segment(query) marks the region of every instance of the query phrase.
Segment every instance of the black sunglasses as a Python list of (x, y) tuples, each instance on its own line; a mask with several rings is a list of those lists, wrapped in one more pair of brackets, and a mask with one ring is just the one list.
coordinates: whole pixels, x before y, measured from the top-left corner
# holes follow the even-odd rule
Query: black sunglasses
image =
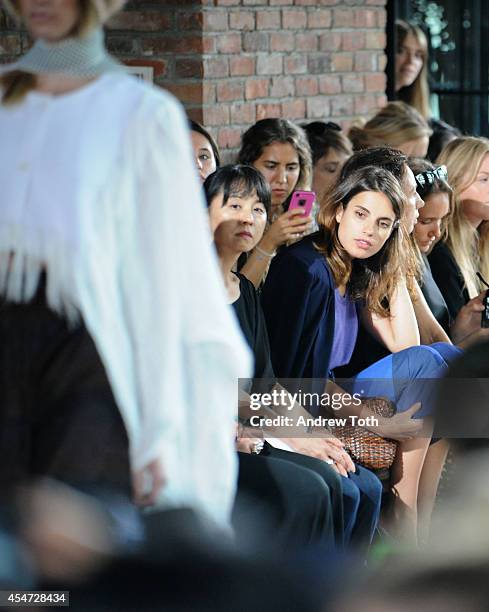
[(428, 186), (434, 184), (437, 179), (440, 180), (447, 181), (448, 177), (447, 167), (445, 165), (441, 165), (432, 171), (426, 171), (415, 175), (415, 179), (417, 184), (417, 190), (425, 192)]

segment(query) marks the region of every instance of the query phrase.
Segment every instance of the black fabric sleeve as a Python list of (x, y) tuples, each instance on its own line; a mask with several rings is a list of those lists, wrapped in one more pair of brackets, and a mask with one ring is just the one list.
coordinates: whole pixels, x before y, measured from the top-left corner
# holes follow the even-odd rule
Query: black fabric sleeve
[(273, 368), (278, 378), (322, 378), (327, 377), (334, 330), (334, 294), (328, 270), (324, 265), (315, 273), (308, 264), (284, 250), (272, 263), (262, 293), (262, 303), (270, 341)]
[(447, 305), (451, 320), (455, 320), (459, 311), (469, 300), (469, 296), (465, 286), (462, 274), (458, 265), (448, 247), (443, 243), (437, 244), (428, 258), (433, 278), (444, 298)]

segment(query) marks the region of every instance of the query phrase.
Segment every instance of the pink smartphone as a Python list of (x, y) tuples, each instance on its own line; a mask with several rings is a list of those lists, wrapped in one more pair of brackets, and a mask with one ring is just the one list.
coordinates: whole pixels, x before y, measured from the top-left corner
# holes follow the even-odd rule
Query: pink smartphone
[(303, 210), (303, 216), (310, 216), (314, 202), (316, 198), (316, 194), (311, 191), (294, 191), (291, 197), (290, 204), (288, 208), (288, 211), (298, 209)]

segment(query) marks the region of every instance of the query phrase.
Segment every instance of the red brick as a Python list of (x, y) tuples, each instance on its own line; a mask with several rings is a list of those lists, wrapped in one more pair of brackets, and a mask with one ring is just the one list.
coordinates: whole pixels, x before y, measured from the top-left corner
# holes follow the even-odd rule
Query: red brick
[(237, 30), (246, 30), (250, 31), (255, 29), (255, 20), (254, 13), (250, 11), (239, 11), (230, 13), (229, 18), (229, 28)]
[(296, 35), (296, 51), (316, 51), (318, 48), (318, 36), (310, 31), (305, 33), (299, 34)]
[(290, 5), (294, 4), (294, 0), (269, 0), (270, 7), (271, 6)]
[(186, 110), (187, 116), (192, 120), (205, 125), (204, 117), (203, 115), (203, 111), (201, 107), (190, 107), (192, 108), (187, 107)]
[(306, 113), (306, 105), (305, 100), (301, 99), (298, 99), (289, 101), (282, 102), (281, 107), (281, 117), (292, 120), (297, 119), (301, 119), (305, 117)]
[(213, 54), (217, 52), (217, 47), (216, 43), (217, 41), (217, 37), (213, 35), (205, 35), (205, 33), (202, 37), (203, 53), (209, 54)]
[(121, 12), (113, 16), (107, 24), (108, 29), (114, 29), (136, 31), (154, 31), (169, 30), (172, 26), (173, 19), (171, 13), (167, 13), (145, 10), (147, 11), (127, 11)]
[(289, 32), (275, 32), (270, 34), (270, 52), (279, 51), (290, 51), (294, 50), (295, 46), (295, 37), (293, 33)]
[(331, 69), (334, 72), (351, 72), (353, 69), (353, 54), (345, 52), (343, 53), (336, 53), (332, 54)]
[(273, 75), (282, 74), (283, 70), (283, 60), (282, 56), (278, 55), (260, 55), (257, 59), (257, 64), (256, 71), (257, 75)]
[(365, 49), (384, 49), (386, 46), (386, 36), (385, 32), (377, 32), (379, 31), (371, 32), (370, 31), (366, 33), (366, 42)]
[(318, 4), (321, 5), (328, 6), (337, 5), (341, 3), (341, 0), (319, 0)]
[(241, 0), (215, 0), (216, 5), (221, 6), (232, 6), (239, 5), (241, 2)]
[(268, 104), (258, 104), (256, 108), (256, 121), (266, 118), (277, 118), (281, 116), (281, 111), (282, 109), (280, 104), (266, 103)]
[(203, 13), (203, 27), (207, 32), (214, 31), (223, 31), (228, 29), (228, 13), (226, 9), (218, 10), (220, 9), (211, 8), (210, 10)]
[(387, 97), (385, 94), (381, 94), (376, 96), (376, 107), (379, 109), (384, 107), (387, 103)]
[(365, 77), (365, 88), (367, 92), (384, 92), (386, 87), (386, 77), (385, 73), (374, 73), (372, 74), (367, 74)]
[(218, 133), (217, 138), (218, 146), (222, 148), (235, 148), (239, 147), (241, 140), (241, 130), (234, 128), (229, 128), (225, 127), (220, 129)]
[(237, 57), (233, 57), (229, 59), (230, 72), (231, 76), (249, 76), (255, 74), (255, 59), (251, 57), (246, 57), (241, 56)]
[(307, 99), (307, 118), (321, 118), (325, 120), (330, 116), (329, 103), (329, 98), (325, 96), (318, 96)]
[(333, 27), (338, 28), (348, 28), (354, 26), (354, 15), (353, 10), (349, 9), (333, 9)]
[(269, 94), (271, 98), (279, 98), (291, 96), (294, 96), (295, 92), (295, 85), (293, 77), (273, 77), (272, 80)]
[(367, 0), (366, 4), (369, 5), (385, 6), (387, 0)]
[(307, 23), (307, 15), (305, 10), (289, 9), (283, 9), (282, 16), (282, 27), (285, 29), (292, 29), (296, 30), (305, 28)]
[(336, 96), (331, 99), (331, 116), (335, 117), (340, 116), (345, 116), (352, 115), (354, 110), (354, 97), (350, 96)]
[(242, 0), (243, 5), (265, 5), (267, 4), (267, 0)]
[(375, 28), (377, 25), (377, 10), (371, 9), (360, 8), (355, 10), (354, 15), (354, 21), (353, 25), (358, 28)]
[(229, 81), (221, 82), (217, 83), (216, 89), (217, 97), (217, 102), (221, 102), (239, 100), (243, 99), (244, 90), (244, 86), (242, 80), (237, 81)]
[(204, 69), (204, 78), (220, 78), (227, 77), (229, 73), (228, 61), (227, 58), (219, 57), (212, 57), (203, 59)]
[(203, 64), (201, 60), (197, 60), (185, 58), (180, 59), (175, 59), (175, 76), (178, 78), (203, 78)]
[(372, 72), (377, 71), (377, 55), (369, 51), (359, 51), (355, 53), (355, 59), (354, 68), (356, 72)]
[(281, 18), (280, 11), (276, 10), (270, 11), (259, 11), (256, 15), (256, 26), (258, 30), (267, 29), (279, 29), (281, 25)]
[(203, 118), (206, 126), (214, 126), (229, 125), (230, 121), (230, 108), (225, 105), (221, 104), (216, 106), (206, 107), (203, 110), (204, 114)]
[(314, 6), (317, 4), (316, 0), (295, 0), (294, 4), (297, 6)]
[(230, 110), (230, 116), (231, 124), (241, 124), (251, 125), (255, 123), (256, 119), (256, 107), (254, 103), (244, 103), (242, 104), (233, 104)]
[(355, 96), (355, 114), (359, 114), (363, 116), (367, 116), (377, 111), (377, 101), (375, 95), (365, 95), (363, 96)]
[(216, 99), (216, 88), (215, 84), (203, 81), (203, 85), (202, 98), (204, 103), (209, 104), (215, 103)]
[(386, 29), (387, 19), (387, 11), (379, 11), (377, 15), (377, 26), (382, 29)]
[(177, 13), (176, 22), (176, 26), (178, 31), (183, 30), (194, 30), (201, 31), (203, 22), (203, 14), (199, 11), (200, 12), (182, 13)]
[(145, 38), (141, 39), (141, 45), (144, 55), (158, 55), (162, 53), (200, 53), (203, 49), (202, 38), (195, 36), (181, 37), (183, 36), (166, 36), (159, 38)]
[(247, 79), (245, 85), (245, 99), (250, 100), (268, 97), (269, 89), (269, 79)]
[(328, 9), (317, 9), (312, 12), (308, 13), (307, 21), (307, 25), (310, 30), (315, 28), (320, 29), (327, 28), (331, 27), (332, 21), (332, 11)]
[(343, 92), (348, 93), (360, 93), (364, 91), (364, 81), (362, 75), (351, 74), (342, 76), (342, 88)]
[(284, 74), (303, 74), (307, 72), (307, 57), (304, 55), (289, 55), (284, 58)]
[(340, 49), (342, 44), (342, 33), (332, 31), (320, 35), (319, 40), (319, 49), (322, 51), (335, 51)]
[(199, 83), (191, 83), (183, 84), (167, 83), (165, 85), (167, 90), (174, 94), (182, 103), (201, 103), (202, 99), (202, 85)]
[(243, 34), (243, 49), (245, 52), (249, 52), (268, 51), (269, 47), (269, 35), (264, 32), (247, 32)]
[(310, 55), (308, 58), (308, 70), (309, 74), (325, 74), (330, 72), (331, 66), (331, 58), (330, 54), (324, 53), (316, 55)]
[(322, 94), (327, 94), (329, 95), (334, 94), (341, 93), (342, 89), (340, 77), (335, 75), (323, 75), (319, 77), (319, 92)]
[(222, 34), (217, 37), (217, 51), (224, 54), (228, 53), (232, 54), (236, 53), (240, 53), (242, 49), (242, 44), (241, 35), (238, 33), (230, 33), (228, 34)]
[(354, 51), (367, 48), (365, 46), (366, 37), (364, 32), (359, 31), (355, 31), (345, 32), (342, 33), (342, 51)]
[(304, 77), (296, 77), (296, 88), (297, 96), (314, 96), (318, 94), (319, 90), (318, 83), (318, 78), (310, 76)]
[(377, 56), (378, 71), (384, 71), (386, 67), (387, 63), (387, 57), (385, 53), (379, 53)]
[(124, 64), (131, 66), (145, 66), (153, 68), (153, 74), (154, 78), (163, 77), (167, 75), (168, 67), (168, 61), (164, 60), (156, 60), (134, 59), (124, 60)]

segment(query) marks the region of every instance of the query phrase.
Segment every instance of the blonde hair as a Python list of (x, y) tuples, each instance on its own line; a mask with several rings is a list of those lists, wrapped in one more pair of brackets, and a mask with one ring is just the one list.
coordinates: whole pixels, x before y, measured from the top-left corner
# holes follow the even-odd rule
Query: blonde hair
[[(12, 105), (21, 102), (27, 93), (35, 88), (36, 84), (36, 75), (18, 70), (14, 70), (6, 73), (0, 77), (0, 89), (2, 93), (1, 105)], [(82, 37), (88, 33), (91, 29), (101, 22), (101, 3), (94, 0), (79, 0), (80, 12), (80, 18), (71, 35), (75, 37)], [(9, 13), (13, 16), (16, 21), (20, 23), (21, 19), (16, 2), (15, 0), (4, 0)], [(121, 5), (120, 0), (106, 0), (106, 5), (104, 7), (108, 14)]]
[(463, 212), (459, 195), (475, 181), (484, 158), (489, 152), (489, 139), (481, 137), (460, 137), (450, 142), (442, 151), (435, 162), (447, 166), (449, 183), (454, 193), (454, 209), (449, 221), (448, 234), (446, 241), (462, 273), (466, 287), (471, 298), (476, 296), (482, 289), (476, 275), (479, 270), (486, 279), (489, 275), (489, 237), (486, 232), (479, 233), (468, 221)]
[(415, 80), (411, 85), (401, 88), (397, 93), (399, 100), (403, 101), (412, 106), (426, 119), (431, 118), (430, 100), (429, 102), (430, 95), (428, 81), (428, 42), (425, 34), (419, 26), (400, 20), (396, 20), (396, 27), (398, 52), (406, 37), (410, 34), (414, 37), (423, 54), (423, 65), (421, 70)]
[[(317, 217), (319, 232), (315, 244), (316, 249), (324, 254), (337, 286), (346, 285), (352, 300), (365, 300), (368, 309), (382, 317), (390, 316), (389, 301), (402, 276), (404, 242), (406, 238), (400, 221), (404, 213), (404, 195), (397, 179), (387, 170), (373, 166), (366, 166), (354, 170), (337, 183), (333, 191), (322, 200)], [(378, 192), (386, 195), (392, 206), (396, 220), (390, 235), (379, 252), (366, 260), (352, 260), (343, 247), (338, 236), (338, 223), (335, 216), (341, 207), (346, 208), (351, 199), (356, 195), (368, 191)]]
[(424, 137), (429, 137), (432, 132), (427, 122), (415, 108), (403, 102), (390, 102), (363, 126), (352, 126), (348, 134), (355, 150), (363, 149), (382, 145), (397, 148), (404, 143)]

